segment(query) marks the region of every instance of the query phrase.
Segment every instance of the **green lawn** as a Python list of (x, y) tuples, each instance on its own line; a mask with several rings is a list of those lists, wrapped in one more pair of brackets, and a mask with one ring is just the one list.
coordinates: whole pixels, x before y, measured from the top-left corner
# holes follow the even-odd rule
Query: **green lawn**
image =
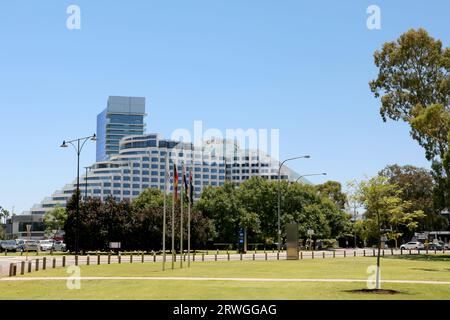
[[(97, 280), (81, 281), (81, 290), (68, 290), (65, 281), (0, 282), (0, 299), (192, 299), (196, 300), (217, 299), (250, 299), (254, 300), (267, 299), (383, 299), (450, 299), (450, 285), (408, 284), (383, 284), (381, 288), (399, 290), (401, 294), (393, 295), (354, 294), (347, 291), (367, 288), (365, 283), (325, 283), (263, 282), (195, 281)], [(81, 277), (103, 276), (184, 277), (256, 278), (288, 278), (367, 279), (366, 267), (375, 264), (375, 258), (361, 258), (304, 260), (296, 261), (246, 261), (224, 262), (195, 262), (190, 269), (179, 269), (178, 262), (175, 269), (162, 272), (160, 263), (151, 263), (119, 264), (96, 266), (81, 266)], [(402, 256), (382, 258), (382, 279), (450, 281), (450, 256)], [(25, 277), (60, 277), (69, 276), (64, 268), (31, 273)]]

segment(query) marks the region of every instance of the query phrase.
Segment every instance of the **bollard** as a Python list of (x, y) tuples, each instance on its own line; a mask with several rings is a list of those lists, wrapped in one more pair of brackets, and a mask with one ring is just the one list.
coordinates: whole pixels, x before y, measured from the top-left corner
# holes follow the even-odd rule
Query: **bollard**
[(391, 255), (394, 255), (393, 248), (391, 248)]
[(325, 252), (323, 252), (323, 259), (325, 259)]
[(403, 255), (403, 248), (400, 248), (400, 254)]
[(344, 259), (346, 256), (346, 251), (344, 249)]
[(303, 259), (303, 252), (300, 252), (300, 259)]
[[(156, 262), (156, 252), (153, 252), (153, 262)], [(181, 254), (182, 254), (182, 253), (181, 252)]]
[(28, 263), (28, 273), (31, 273), (32, 271), (32, 263), (30, 260)]
[(312, 255), (311, 256), (313, 260), (314, 258), (314, 251), (312, 251)]
[(46, 270), (46, 257), (44, 257), (43, 260), (43, 270)]
[(382, 253), (383, 258), (385, 255), (385, 250), (383, 248)]
[(52, 268), (55, 269), (56, 267), (56, 258), (53, 258), (52, 263)]
[(13, 275), (13, 263), (10, 264), (9, 273), (9, 277), (12, 277)]
[(25, 271), (25, 261), (22, 261), (21, 264), (21, 275), (24, 275)]
[(230, 260), (230, 255), (231, 254), (227, 253), (228, 259), (229, 262)]
[(111, 264), (111, 256), (112, 255), (108, 254), (108, 264)]
[(100, 265), (100, 256), (101, 255), (97, 254), (97, 265)]
[(266, 262), (268, 260), (268, 256), (266, 251), (265, 253), (265, 258)]
[(375, 249), (373, 249), (373, 257), (375, 257)]
[(17, 266), (18, 265), (14, 264), (13, 269), (13, 276), (16, 276), (17, 274)]
[(277, 260), (279, 260), (279, 252), (277, 252)]
[(35, 262), (35, 271), (39, 271), (39, 259), (36, 259)]
[(243, 259), (243, 255), (244, 254), (240, 253), (240, 258), (241, 262)]
[(217, 254), (215, 254), (215, 261), (217, 261)]
[(428, 246), (426, 249), (426, 253), (428, 256)]
[(66, 256), (63, 256), (62, 261), (62, 267), (65, 267), (66, 265)]
[(87, 255), (86, 265), (88, 265), (89, 267), (90, 263), (90, 255)]
[(141, 262), (144, 263), (144, 252), (142, 252), (141, 255)]
[(205, 260), (205, 255), (206, 254), (202, 253), (202, 262), (206, 261)]
[(364, 258), (366, 256), (366, 252), (364, 248), (363, 253)]
[(417, 249), (419, 256), (420, 254), (420, 249)]
[(133, 255), (131, 252), (130, 259), (130, 263), (133, 263)]
[(354, 251), (354, 257), (356, 257), (356, 251)]
[(78, 266), (78, 255), (76, 255), (75, 258), (75, 266)]
[(434, 248), (434, 253), (437, 254), (437, 250), (435, 249)]
[(194, 251), (192, 258), (193, 258), (193, 262), (195, 262), (196, 253)]
[(409, 255), (411, 255), (411, 249), (409, 249)]
[(333, 258), (337, 257), (336, 256), (336, 252), (334, 250), (333, 252)]
[(255, 261), (255, 254), (253, 252), (253, 261)]
[(118, 256), (118, 263), (121, 264), (121, 254), (119, 251)]

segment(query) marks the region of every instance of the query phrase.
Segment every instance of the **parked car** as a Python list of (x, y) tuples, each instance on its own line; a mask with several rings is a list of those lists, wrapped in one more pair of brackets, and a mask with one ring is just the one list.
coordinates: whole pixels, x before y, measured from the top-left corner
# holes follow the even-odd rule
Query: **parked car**
[(67, 251), (66, 246), (66, 244), (64, 242), (60, 241), (55, 241), (53, 244), (53, 250), (55, 251), (59, 251), (63, 252)]
[(442, 241), (438, 241), (439, 244), (441, 245), (442, 249), (449, 250), (450, 250), (450, 243), (446, 243)]
[(39, 243), (41, 252), (42, 251), (51, 251), (53, 247), (54, 243), (54, 240), (40, 240)]
[(16, 239), (17, 246), (17, 250), (22, 252), (29, 251), (39, 251), (40, 247), (39, 242), (35, 240), (30, 240), (18, 239), (17, 241)]
[(424, 244), (420, 242), (416, 242), (412, 241), (414, 242), (409, 242), (400, 246), (400, 249), (408, 250), (413, 249), (424, 249)]
[(439, 243), (429, 243), (428, 245), (428, 249), (431, 250), (442, 250), (443, 248), (443, 244)]
[(17, 250), (17, 245), (15, 241), (16, 240), (5, 240), (0, 242), (0, 251), (12, 251), (16, 252)]

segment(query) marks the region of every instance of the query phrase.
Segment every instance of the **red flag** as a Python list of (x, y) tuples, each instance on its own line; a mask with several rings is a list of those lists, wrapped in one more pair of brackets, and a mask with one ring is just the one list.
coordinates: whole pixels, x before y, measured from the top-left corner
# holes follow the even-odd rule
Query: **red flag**
[(174, 196), (176, 201), (178, 198), (178, 184), (179, 180), (178, 175), (176, 164), (174, 164)]

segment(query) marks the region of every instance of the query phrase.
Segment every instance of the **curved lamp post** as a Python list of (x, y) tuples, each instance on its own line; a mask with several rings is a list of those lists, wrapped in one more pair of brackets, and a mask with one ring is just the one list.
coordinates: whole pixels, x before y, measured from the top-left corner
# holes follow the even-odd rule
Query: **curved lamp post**
[(303, 159), (308, 159), (310, 158), (309, 154), (304, 156), (300, 156), (291, 158), (289, 158), (280, 163), (279, 169), (278, 172), (278, 252), (280, 252), (281, 246), (281, 223), (280, 218), (281, 220), (281, 170), (283, 165), (287, 162), (293, 160), (305, 158)]
[(297, 178), (296, 182), (299, 182), (300, 179), (306, 177), (313, 176), (317, 176), (321, 175), (325, 176), (328, 174), (326, 173), (318, 173), (316, 174), (309, 174), (303, 175), (298, 178)]
[(97, 139), (96, 133), (94, 135), (87, 137), (76, 139), (69, 141), (63, 141), (61, 148), (67, 148), (69, 144), (73, 146), (76, 152), (77, 156), (77, 179), (76, 202), (76, 225), (75, 246), (75, 250), (77, 256), (79, 252), (78, 244), (79, 240), (79, 227), (80, 223), (79, 218), (79, 209), (80, 187), (80, 156), (83, 149), (87, 141), (96, 141)]

